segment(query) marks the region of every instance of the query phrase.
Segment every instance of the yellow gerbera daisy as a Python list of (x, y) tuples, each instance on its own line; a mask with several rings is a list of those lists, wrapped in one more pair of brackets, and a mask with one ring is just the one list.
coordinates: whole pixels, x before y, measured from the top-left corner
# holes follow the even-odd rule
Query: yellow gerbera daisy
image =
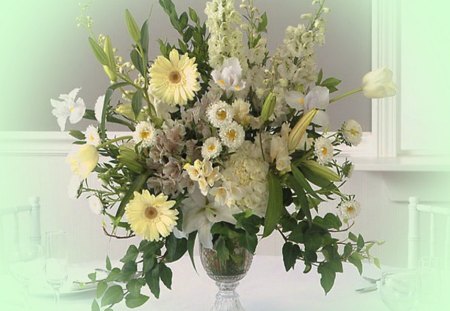
[(155, 196), (150, 194), (148, 190), (144, 190), (142, 193), (134, 192), (134, 198), (126, 205), (126, 217), (131, 226), (132, 230), (138, 235), (149, 241), (154, 241), (159, 240), (160, 236), (167, 237), (173, 230), (176, 224), (178, 212), (176, 209), (172, 209), (176, 202), (172, 200), (168, 201), (168, 197), (162, 194)]
[(197, 65), (195, 62), (195, 58), (189, 58), (187, 54), (185, 54), (180, 58), (178, 51), (174, 49), (170, 52), (169, 59), (159, 55), (150, 70), (150, 86), (153, 94), (167, 104), (174, 105), (185, 105), (188, 100), (192, 100), (194, 97), (194, 92), (200, 90), (200, 85), (198, 80), (200, 75), (197, 70)]

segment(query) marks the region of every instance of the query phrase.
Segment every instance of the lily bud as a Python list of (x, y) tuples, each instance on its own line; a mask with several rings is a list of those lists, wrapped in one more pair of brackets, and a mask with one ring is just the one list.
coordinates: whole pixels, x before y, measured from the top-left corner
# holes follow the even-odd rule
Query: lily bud
[(368, 73), (363, 77), (362, 85), (362, 89), (365, 97), (372, 98), (381, 98), (394, 96), (396, 93), (396, 84), (392, 81), (393, 75), (391, 70), (387, 68), (381, 68)]
[(270, 118), (274, 111), (275, 106), (276, 102), (276, 97), (272, 91), (266, 98), (263, 104), (263, 105), (260, 117), (261, 122), (264, 123)]
[(318, 109), (313, 109), (308, 112), (302, 116), (302, 117), (290, 132), (288, 138), (288, 147), (289, 151), (294, 151), (299, 144), (306, 131), (307, 128), (310, 124), (317, 113)]
[(309, 169), (314, 173), (323, 178), (332, 182), (337, 182), (341, 180), (339, 175), (326, 166), (321, 165), (315, 161), (309, 160), (302, 162), (303, 165)]
[(118, 160), (132, 171), (136, 173), (142, 173), (144, 169), (142, 165), (138, 161), (138, 157), (134, 150), (131, 148), (125, 146), (121, 146), (120, 149), (120, 153), (118, 157)]

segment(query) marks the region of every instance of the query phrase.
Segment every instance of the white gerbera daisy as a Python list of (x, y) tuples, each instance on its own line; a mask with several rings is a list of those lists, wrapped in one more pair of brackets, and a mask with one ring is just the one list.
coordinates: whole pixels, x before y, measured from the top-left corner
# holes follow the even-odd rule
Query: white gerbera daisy
[(358, 201), (354, 200), (349, 200), (351, 201), (344, 201), (340, 206), (340, 212), (344, 222), (348, 222), (350, 220), (354, 219), (359, 215), (360, 209), (360, 204)]
[(242, 126), (236, 123), (237, 122), (232, 122), (231, 124), (225, 127), (220, 129), (219, 135), (221, 139), (223, 144), (232, 150), (235, 150), (241, 146), (244, 141), (245, 137), (245, 132)]
[(356, 146), (361, 142), (362, 138), (362, 128), (360, 124), (356, 121), (351, 119), (343, 123), (342, 130), (343, 136), (347, 143)]
[(213, 126), (217, 128), (221, 128), (228, 125), (232, 122), (234, 114), (233, 111), (232, 107), (225, 102), (221, 101), (219, 101), (215, 103), (210, 105), (207, 110), (207, 115), (208, 119)]
[(153, 94), (166, 103), (172, 105), (185, 105), (188, 100), (192, 100), (195, 94), (200, 88), (199, 80), (200, 75), (197, 69), (197, 65), (195, 62), (195, 58), (189, 58), (187, 53), (181, 56), (175, 48), (170, 53), (168, 59), (160, 55), (150, 69), (150, 87)]
[(156, 136), (155, 129), (152, 124), (146, 121), (142, 121), (137, 124), (135, 131), (133, 133), (133, 139), (137, 145), (137, 143), (142, 143), (141, 146), (143, 147), (147, 147), (151, 146), (154, 142)]
[(101, 142), (100, 136), (99, 136), (97, 128), (91, 125), (89, 125), (86, 130), (85, 135), (86, 139), (86, 143), (94, 146), (98, 146)]
[(222, 150), (222, 146), (219, 140), (215, 137), (211, 137), (207, 139), (206, 139), (202, 147), (201, 153), (202, 153), (203, 158), (208, 159), (212, 159), (218, 156)]
[(127, 219), (133, 231), (139, 236), (150, 241), (155, 241), (159, 240), (160, 236), (167, 237), (173, 230), (177, 222), (179, 212), (175, 209), (171, 209), (177, 202), (173, 200), (167, 201), (168, 197), (162, 194), (157, 196), (150, 194), (148, 190), (143, 190), (142, 195), (138, 192), (134, 192), (134, 197), (127, 205), (125, 211)]
[(323, 165), (326, 164), (332, 160), (333, 156), (334, 149), (332, 144), (330, 140), (326, 138), (322, 137), (320, 137), (315, 141), (314, 152), (318, 159), (318, 163)]

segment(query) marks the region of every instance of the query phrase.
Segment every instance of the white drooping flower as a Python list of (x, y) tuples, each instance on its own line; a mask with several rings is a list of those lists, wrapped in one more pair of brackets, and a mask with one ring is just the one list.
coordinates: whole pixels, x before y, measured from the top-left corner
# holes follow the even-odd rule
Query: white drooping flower
[(305, 108), (308, 111), (315, 108), (320, 109), (326, 109), (328, 106), (330, 100), (329, 97), (329, 89), (325, 87), (319, 86), (315, 86), (309, 91), (304, 100)]
[(329, 92), (328, 88), (319, 86), (315, 86), (310, 90), (306, 96), (299, 92), (295, 91), (290, 91), (285, 94), (285, 99), (288, 106), (298, 111), (303, 111), (306, 113), (313, 109), (318, 109), (317, 113), (312, 122), (317, 125), (323, 127), (328, 127), (329, 123), (329, 119), (328, 114), (323, 110), (326, 110), (330, 101), (329, 96)]
[(84, 101), (82, 98), (76, 98), (80, 88), (75, 88), (68, 94), (61, 94), (59, 97), (60, 100), (51, 99), (51, 104), (53, 107), (52, 114), (57, 118), (57, 122), (62, 132), (65, 130), (65, 125), (68, 118), (71, 124), (75, 124), (79, 122), (83, 117), (86, 109)]
[(362, 138), (362, 128), (360, 124), (356, 121), (351, 119), (343, 123), (342, 130), (343, 136), (347, 143), (356, 146), (361, 142)]
[(341, 203), (340, 208), (340, 213), (344, 221), (344, 222), (348, 222), (350, 220), (354, 219), (359, 215), (360, 211), (360, 204), (358, 201), (354, 200), (348, 200), (350, 201), (345, 201)]
[(233, 151), (237, 149), (241, 146), (244, 141), (245, 137), (245, 132), (242, 126), (236, 123), (237, 122), (233, 122), (230, 124), (220, 129), (219, 135), (221, 139), (223, 144), (231, 150)]
[(305, 97), (302, 93), (295, 91), (287, 91), (285, 95), (285, 99), (288, 106), (296, 110), (297, 111), (303, 111), (305, 107)]
[(185, 234), (189, 234), (195, 231), (198, 231), (199, 240), (203, 247), (211, 249), (213, 248), (211, 228), (215, 223), (224, 221), (233, 224), (237, 223), (232, 215), (231, 210), (225, 206), (220, 206), (218, 207), (213, 204), (207, 204), (207, 199), (197, 190), (192, 193), (189, 197), (182, 202), (183, 220), (183, 227), (182, 229)]
[(256, 145), (246, 140), (236, 153), (231, 155), (229, 160), (224, 163), (224, 169), (222, 172), (222, 185), (227, 191), (228, 196), (225, 203), (231, 208), (237, 208), (241, 210), (250, 210), (255, 214), (262, 217), (265, 215), (268, 197), (268, 187), (267, 176), (269, 168), (269, 164), (262, 158), (261, 149)]
[(225, 60), (222, 66), (219, 70), (213, 70), (211, 74), (215, 83), (222, 89), (226, 91), (241, 91), (245, 86), (245, 81), (242, 81), (241, 77), (242, 75), (242, 68), (237, 58), (230, 58)]
[(85, 131), (86, 143), (97, 147), (101, 142), (97, 127), (95, 127), (91, 125), (89, 125)]
[(102, 203), (100, 199), (96, 196), (92, 196), (88, 198), (88, 203), (91, 210), (94, 214), (99, 215), (102, 213), (104, 208)]
[(98, 122), (101, 122), (103, 107), (104, 107), (104, 103), (105, 95), (101, 95), (103, 96), (98, 97), (97, 101), (96, 101), (94, 109), (95, 117)]
[(381, 68), (368, 73), (363, 77), (362, 84), (362, 88), (364, 95), (369, 98), (381, 98), (394, 96), (396, 93), (396, 86), (392, 79), (393, 78), (393, 74), (391, 70), (387, 68)]
[(212, 104), (208, 107), (207, 112), (207, 116), (209, 121), (214, 127), (219, 128), (225, 127), (231, 123), (233, 119), (233, 111), (232, 107), (225, 102), (221, 101)]
[(275, 161), (276, 169), (281, 172), (286, 172), (291, 171), (291, 158), (289, 155), (287, 140), (286, 138), (279, 136), (274, 136), (271, 141), (270, 152), (271, 162)]
[(317, 159), (318, 163), (324, 165), (328, 163), (333, 159), (333, 155), (334, 149), (332, 143), (329, 139), (322, 137), (320, 137), (315, 140), (314, 148), (314, 152), (317, 157)]
[(151, 123), (146, 121), (142, 121), (137, 124), (134, 132), (133, 133), (133, 139), (137, 145), (140, 142), (142, 147), (148, 147), (154, 144), (156, 136), (156, 132), (155, 129)]
[(206, 159), (212, 159), (218, 156), (222, 150), (222, 146), (219, 140), (215, 137), (211, 137), (207, 139), (206, 139), (201, 149), (202, 157)]

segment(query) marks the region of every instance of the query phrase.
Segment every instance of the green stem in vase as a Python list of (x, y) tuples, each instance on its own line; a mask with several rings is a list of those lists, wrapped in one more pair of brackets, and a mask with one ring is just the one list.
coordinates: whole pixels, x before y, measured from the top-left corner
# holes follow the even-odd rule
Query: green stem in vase
[(102, 144), (101, 144), (97, 147), (98, 149), (103, 148), (116, 142), (125, 140), (129, 140), (133, 138), (131, 135), (129, 136), (123, 136), (113, 139), (110, 140)]

